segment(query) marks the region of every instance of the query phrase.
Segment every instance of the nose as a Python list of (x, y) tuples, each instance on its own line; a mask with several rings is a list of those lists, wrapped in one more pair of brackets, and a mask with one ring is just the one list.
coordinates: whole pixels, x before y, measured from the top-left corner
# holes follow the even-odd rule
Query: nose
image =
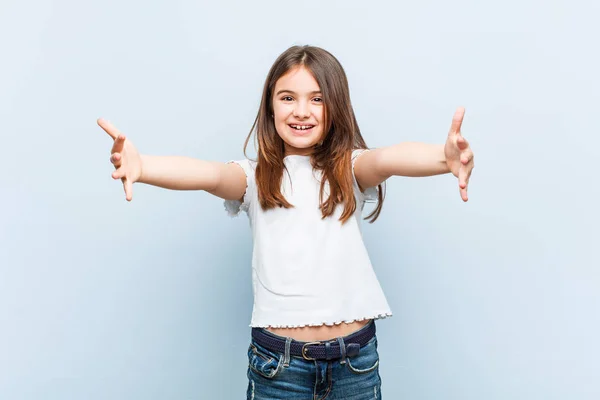
[(297, 104), (294, 108), (294, 116), (298, 118), (308, 118), (310, 115), (310, 111), (308, 106), (305, 102), (299, 101), (295, 103)]

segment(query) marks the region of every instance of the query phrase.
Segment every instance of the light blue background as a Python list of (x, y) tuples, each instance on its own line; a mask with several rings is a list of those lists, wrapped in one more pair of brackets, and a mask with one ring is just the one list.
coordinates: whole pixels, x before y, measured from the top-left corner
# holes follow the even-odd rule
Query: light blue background
[(454, 177), (390, 178), (382, 215), (374, 225), (364, 224), (364, 236), (377, 273), (395, 316), (378, 323), (384, 396), (390, 399), (600, 399), (600, 307), (598, 152), (599, 60), (597, 48), (599, 6), (593, 1), (417, 2), (278, 2), (2, 1), (0, 8), (0, 108), (2, 153), (0, 159), (0, 399), (243, 399), (252, 297), (250, 282), (251, 236), (246, 216), (229, 220), (219, 199), (202, 192), (175, 192), (136, 184), (133, 202), (127, 204), (120, 184), (111, 180), (110, 139), (95, 123), (99, 116), (113, 121), (144, 153), (188, 156), (221, 161), (243, 158), (242, 145), (255, 116), (264, 79), (274, 59), (291, 44), (313, 44), (326, 48), (339, 58), (348, 74), (355, 111), (367, 143), (374, 148), (406, 141), (444, 142), (456, 106), (467, 107), (463, 131), (477, 155), (468, 204), (462, 204)]

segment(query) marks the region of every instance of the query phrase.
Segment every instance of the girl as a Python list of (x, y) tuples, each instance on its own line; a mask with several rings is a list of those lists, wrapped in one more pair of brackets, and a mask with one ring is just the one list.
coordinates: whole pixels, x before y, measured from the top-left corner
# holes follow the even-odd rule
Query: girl
[(460, 132), (464, 109), (459, 108), (455, 114), (445, 145), (409, 143), (369, 150), (361, 134), (351, 105), (345, 72), (336, 58), (324, 49), (308, 46), (293, 46), (279, 56), (267, 76), (257, 117), (244, 145), (244, 154), (253, 132), (257, 146), (257, 160), (247, 159), (225, 163), (204, 161), (183, 157), (167, 157), (140, 155), (132, 143), (110, 123), (101, 119), (97, 122), (114, 140), (110, 158), (116, 169), (111, 177), (122, 180), (127, 200), (132, 200), (132, 184), (138, 182), (177, 190), (203, 190), (224, 199), (227, 212), (233, 216), (244, 210), (250, 219), (253, 237), (252, 277), (254, 301), (251, 323), (252, 333), (248, 354), (249, 360), (247, 398), (252, 399), (381, 399), (375, 320), (392, 315), (370, 262), (360, 231), (361, 212), (365, 202), (377, 202), (376, 208), (368, 217), (373, 222), (379, 216), (384, 198), (382, 184), (390, 176), (428, 176), (450, 172), (458, 178), (461, 198), (467, 202), (467, 186), (474, 164), (472, 151)]

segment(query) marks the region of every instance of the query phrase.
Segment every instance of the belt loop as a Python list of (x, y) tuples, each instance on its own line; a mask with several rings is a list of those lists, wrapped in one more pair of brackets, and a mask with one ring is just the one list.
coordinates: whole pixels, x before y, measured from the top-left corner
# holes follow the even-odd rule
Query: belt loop
[(330, 353), (331, 349), (330, 351), (331, 346), (330, 342), (326, 342), (325, 345), (325, 350), (326, 360), (328, 361), (332, 359), (332, 357)]
[(337, 337), (337, 340), (339, 344), (341, 353), (341, 359), (340, 364), (345, 364), (346, 362), (346, 350), (344, 340), (342, 337)]
[(288, 367), (289, 365), (291, 356), (290, 355), (290, 349), (292, 338), (290, 337), (286, 337), (285, 349), (283, 365), (284, 367)]

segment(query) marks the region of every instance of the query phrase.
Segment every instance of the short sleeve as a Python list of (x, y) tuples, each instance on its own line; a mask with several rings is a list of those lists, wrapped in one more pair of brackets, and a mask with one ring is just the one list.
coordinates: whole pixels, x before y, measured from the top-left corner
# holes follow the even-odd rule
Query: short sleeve
[(235, 217), (242, 211), (248, 212), (250, 206), (252, 194), (254, 190), (254, 169), (249, 160), (246, 159), (237, 161), (233, 160), (227, 163), (234, 163), (240, 166), (243, 170), (246, 176), (246, 190), (243, 197), (243, 202), (239, 200), (225, 200), (224, 203), (225, 210), (230, 217)]
[[(364, 188), (364, 192), (361, 193), (363, 197), (365, 202), (376, 202), (378, 199), (378, 186), (368, 188)], [(360, 188), (358, 188), (358, 183), (354, 174), (354, 169), (355, 161), (364, 153), (369, 151), (369, 149), (355, 149), (352, 153), (352, 173), (355, 184), (360, 192)]]

